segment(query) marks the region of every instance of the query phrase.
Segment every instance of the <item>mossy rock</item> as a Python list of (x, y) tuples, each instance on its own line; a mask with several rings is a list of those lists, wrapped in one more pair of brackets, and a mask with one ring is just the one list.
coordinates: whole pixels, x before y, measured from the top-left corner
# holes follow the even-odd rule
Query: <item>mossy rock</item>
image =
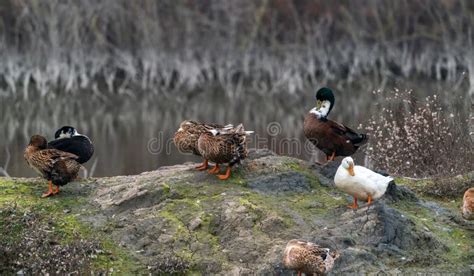
[[(459, 213), (460, 197), (448, 200), (411, 192), (411, 188), (418, 190), (408, 179), (398, 179), (391, 184), (388, 194), (369, 208), (363, 206), (355, 212), (346, 208), (350, 198), (326, 183), (322, 183), (324, 169), (293, 158), (256, 152), (238, 168), (234, 168), (232, 177), (227, 181), (220, 181), (213, 175), (193, 170), (195, 163), (167, 167), (133, 176), (121, 176), (95, 179), (68, 184), (60, 196), (46, 199), (39, 198), (44, 182), (30, 179), (16, 179), (0, 180), (0, 206), (3, 212), (16, 202), (18, 210), (31, 212), (37, 218), (40, 225), (53, 221), (55, 238), (59, 244), (73, 246), (79, 239), (92, 246), (95, 253), (85, 255), (83, 271), (87, 270), (142, 274), (268, 274), (291, 275), (281, 264), (281, 255), (288, 240), (295, 238), (307, 239), (342, 252), (334, 270), (334, 274), (373, 273), (406, 273), (423, 271), (438, 272), (469, 273), (473, 252), (473, 224), (462, 219)], [(25, 237), (24, 233), (36, 229), (26, 224), (14, 223), (5, 228), (20, 234), (4, 235), (0, 244), (11, 244)], [(23, 267), (3, 265), (10, 273), (22, 269), (28, 269), (26, 262)]]

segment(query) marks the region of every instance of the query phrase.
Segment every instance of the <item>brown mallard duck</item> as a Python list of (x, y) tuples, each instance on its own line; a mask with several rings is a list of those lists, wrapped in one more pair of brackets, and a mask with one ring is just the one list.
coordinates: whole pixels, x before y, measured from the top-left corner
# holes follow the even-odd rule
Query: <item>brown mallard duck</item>
[(254, 131), (245, 131), (243, 125), (239, 124), (236, 128), (228, 129), (207, 128), (207, 132), (202, 133), (198, 140), (198, 149), (200, 153), (206, 160), (210, 160), (216, 164), (215, 167), (210, 170), (209, 173), (216, 174), (220, 172), (220, 164), (228, 164), (225, 174), (217, 176), (219, 179), (224, 180), (229, 179), (231, 172), (231, 167), (247, 157), (247, 149), (246, 136)]
[[(24, 156), (29, 166), (31, 167), (49, 182), (49, 188), (48, 192), (43, 194), (42, 197), (47, 197), (59, 193), (59, 186), (65, 185), (75, 179), (77, 176), (81, 166), (77, 161), (79, 157), (73, 154), (55, 149), (47, 149), (47, 141), (43, 136), (35, 135), (31, 137), (30, 142), (26, 149), (25, 148)], [(57, 187), (53, 192), (53, 183)]]
[[(231, 129), (234, 125), (228, 125), (224, 126), (216, 124), (207, 124), (195, 122), (195, 121), (186, 120), (181, 123), (179, 128), (175, 134), (173, 140), (176, 147), (182, 152), (188, 153), (192, 153), (196, 155), (201, 156), (201, 155), (198, 149), (198, 141), (199, 137), (209, 129), (221, 129), (226, 130)], [(206, 170), (208, 167), (208, 159), (205, 159), (203, 163), (195, 168), (201, 170)]]
[(462, 213), (463, 217), (467, 220), (474, 220), (474, 186), (473, 188), (469, 188), (464, 194), (463, 201)]
[(336, 122), (326, 119), (335, 104), (335, 98), (331, 89), (325, 87), (318, 90), (316, 96), (317, 102), (317, 106), (310, 111), (305, 118), (304, 123), (304, 133), (307, 139), (311, 141), (314, 145), (324, 152), (327, 160), (334, 160), (336, 156), (349, 156), (355, 153), (359, 147), (368, 141), (368, 136), (364, 134), (359, 134), (350, 128)]
[(286, 268), (298, 271), (298, 276), (304, 273), (307, 275), (323, 275), (330, 271), (333, 268), (335, 260), (339, 257), (339, 253), (336, 251), (332, 251), (328, 248), (323, 248), (316, 244), (302, 240), (294, 239), (289, 241), (284, 251), (283, 264)]

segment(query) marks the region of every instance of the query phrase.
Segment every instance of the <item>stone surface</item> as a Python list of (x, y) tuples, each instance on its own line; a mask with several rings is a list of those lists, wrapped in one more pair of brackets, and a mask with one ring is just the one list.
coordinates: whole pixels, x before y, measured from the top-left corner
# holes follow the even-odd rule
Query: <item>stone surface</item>
[[(408, 187), (391, 183), (385, 196), (368, 207), (362, 201), (358, 210), (352, 210), (345, 207), (350, 203), (347, 195), (341, 193), (332, 186), (331, 181), (338, 164), (334, 162), (322, 167), (289, 157), (279, 156), (267, 151), (253, 151), (241, 166), (234, 168), (232, 177), (227, 181), (220, 181), (213, 175), (194, 170), (195, 163), (167, 167), (133, 176), (121, 176), (98, 179), (90, 185), (89, 210), (77, 218), (90, 225), (101, 235), (108, 235), (116, 243), (120, 245), (152, 273), (176, 273), (197, 272), (202, 274), (241, 275), (295, 275), (281, 264), (282, 253), (288, 240), (298, 238), (309, 240), (341, 252), (341, 257), (337, 260), (332, 274), (398, 274), (428, 271), (435, 273), (470, 273), (473, 258), (473, 223), (462, 220), (457, 206), (448, 202), (422, 198)], [(75, 192), (74, 188), (68, 188), (67, 192)]]

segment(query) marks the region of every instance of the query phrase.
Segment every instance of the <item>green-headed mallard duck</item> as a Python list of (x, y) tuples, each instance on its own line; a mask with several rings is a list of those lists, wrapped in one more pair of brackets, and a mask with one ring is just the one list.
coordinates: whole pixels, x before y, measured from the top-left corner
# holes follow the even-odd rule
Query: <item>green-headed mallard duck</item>
[(333, 160), (337, 156), (349, 156), (355, 153), (359, 146), (360, 146), (367, 142), (368, 136), (364, 134), (359, 134), (347, 127), (339, 123), (326, 119), (335, 104), (335, 98), (331, 89), (325, 87), (318, 90), (316, 96), (317, 102), (317, 106), (308, 113), (304, 121), (304, 133), (307, 139), (311, 141), (314, 145), (324, 152), (327, 160)]
[(462, 213), (463, 217), (467, 220), (474, 220), (474, 186), (473, 188), (469, 188), (464, 194), (463, 201)]
[(71, 153), (79, 157), (77, 161), (81, 164), (85, 163), (91, 158), (94, 152), (94, 147), (90, 139), (86, 136), (78, 133), (76, 129), (70, 126), (64, 126), (55, 132), (55, 140), (48, 142), (48, 148), (58, 149), (58, 150)]
[[(35, 135), (31, 137), (30, 142), (26, 149), (25, 148), (24, 156), (28, 164), (43, 177), (49, 182), (49, 188), (48, 192), (43, 194), (42, 197), (47, 197), (59, 193), (59, 186), (65, 185), (76, 178), (81, 166), (77, 161), (79, 157), (73, 154), (55, 149), (47, 149), (47, 141), (43, 136)], [(52, 184), (56, 185), (56, 189), (53, 191)]]
[(214, 168), (209, 171), (209, 173), (217, 174), (220, 170), (219, 164), (228, 164), (225, 174), (217, 176), (219, 179), (224, 180), (229, 179), (231, 172), (231, 167), (247, 157), (247, 149), (246, 136), (254, 131), (245, 131), (243, 125), (239, 124), (236, 128), (226, 129), (206, 128), (206, 132), (201, 135), (198, 140), (198, 149), (200, 153), (206, 160), (210, 160), (216, 164)]
[(382, 197), (385, 193), (389, 184), (394, 179), (388, 176), (384, 176), (362, 166), (355, 166), (352, 157), (347, 157), (342, 160), (340, 167), (339, 166), (334, 179), (336, 187), (354, 197), (354, 204), (348, 207), (355, 209), (358, 208), (357, 200), (360, 199), (367, 201), (369, 206), (373, 200)]
[(328, 248), (323, 248), (316, 244), (302, 240), (295, 239), (289, 241), (284, 251), (283, 264), (286, 268), (298, 271), (298, 276), (304, 273), (307, 275), (323, 275), (330, 271), (333, 268), (335, 260), (339, 257), (339, 253), (336, 251), (332, 251)]
[[(233, 127), (231, 124), (224, 126), (216, 124), (207, 124), (195, 122), (195, 121), (186, 120), (181, 123), (179, 128), (175, 134), (173, 140), (176, 147), (182, 152), (188, 153), (192, 153), (196, 155), (201, 156), (201, 155), (198, 149), (198, 141), (199, 137), (209, 129), (220, 129), (227, 130)], [(201, 170), (206, 170), (208, 166), (208, 159), (205, 159), (203, 163), (195, 168)]]

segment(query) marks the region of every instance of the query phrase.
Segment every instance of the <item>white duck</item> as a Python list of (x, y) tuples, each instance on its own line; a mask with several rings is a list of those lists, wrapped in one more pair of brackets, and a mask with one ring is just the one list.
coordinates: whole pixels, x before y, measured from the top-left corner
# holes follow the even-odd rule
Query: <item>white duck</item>
[(375, 198), (377, 199), (384, 195), (389, 183), (393, 180), (393, 178), (384, 176), (362, 166), (355, 166), (352, 157), (347, 157), (342, 160), (340, 167), (339, 166), (334, 179), (336, 187), (341, 190), (354, 197), (354, 203), (348, 207), (354, 209), (358, 208), (357, 200), (359, 199), (367, 201), (369, 206)]

